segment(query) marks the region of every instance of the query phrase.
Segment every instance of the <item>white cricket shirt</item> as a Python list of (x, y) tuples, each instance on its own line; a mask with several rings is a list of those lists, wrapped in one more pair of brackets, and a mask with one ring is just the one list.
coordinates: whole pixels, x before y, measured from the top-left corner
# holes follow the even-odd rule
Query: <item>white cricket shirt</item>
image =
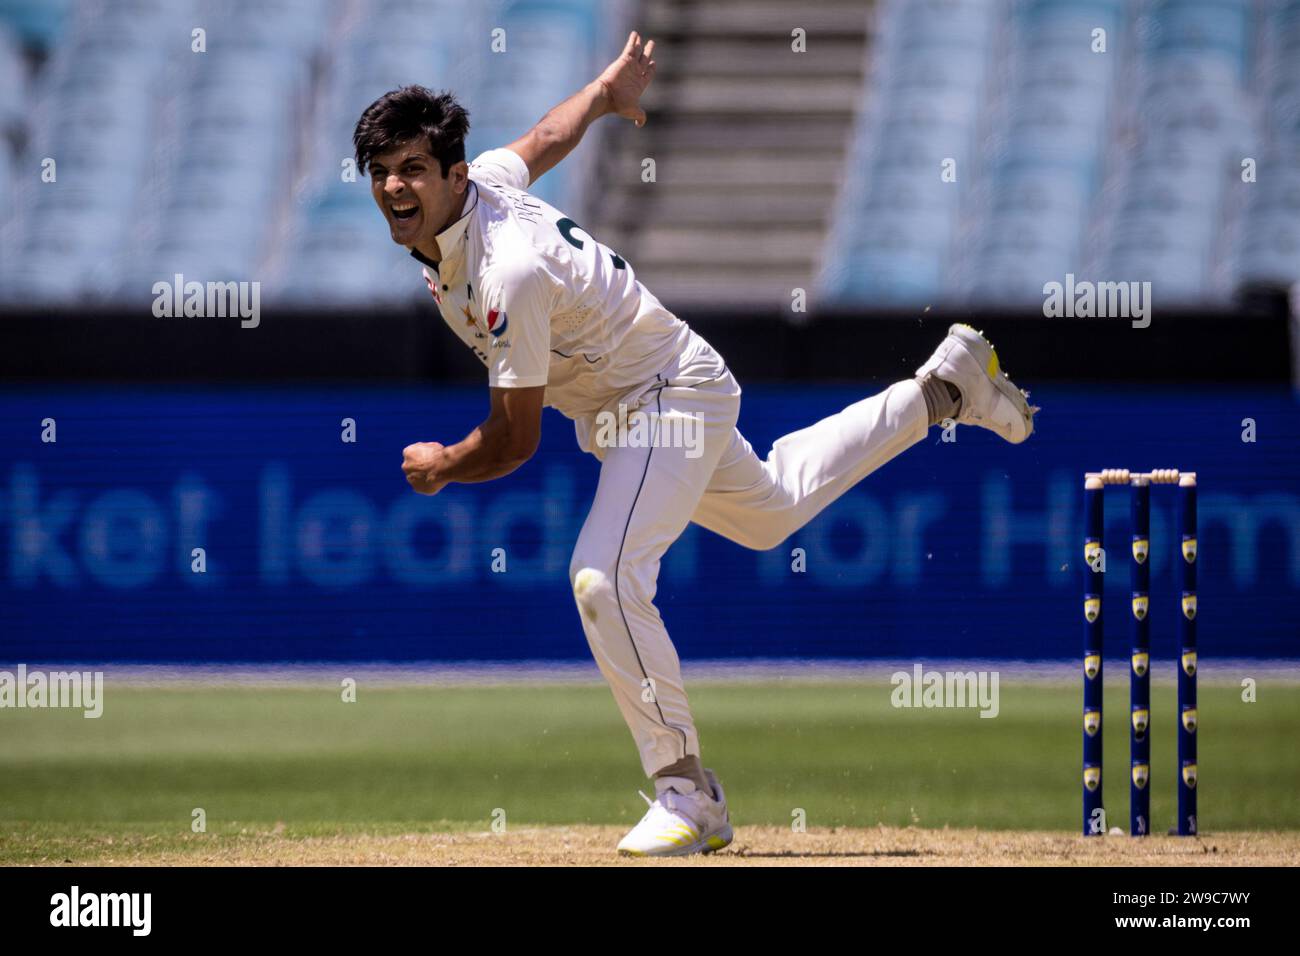
[(633, 403), (638, 394), (657, 384), (657, 377), (689, 343), (691, 331), (642, 286), (627, 263), (558, 210), (525, 192), (529, 174), (524, 160), (510, 149), (500, 148), (481, 153), (469, 167), (470, 186), (462, 216), (436, 237), (443, 259), (435, 264), (413, 249), (410, 254), (425, 264), (424, 277), (447, 324), (487, 367), (489, 385), (501, 387), (546, 386), (545, 402), (573, 420), (587, 417), (615, 401)]

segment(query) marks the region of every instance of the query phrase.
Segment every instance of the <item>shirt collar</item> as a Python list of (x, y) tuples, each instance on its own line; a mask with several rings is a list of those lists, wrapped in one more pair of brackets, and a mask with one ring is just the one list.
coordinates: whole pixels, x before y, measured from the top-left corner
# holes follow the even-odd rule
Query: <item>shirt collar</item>
[[(456, 257), (460, 250), (460, 246), (473, 210), (477, 203), (478, 193), (476, 184), (471, 180), (469, 184), (469, 190), (461, 216), (435, 237), (440, 252), (444, 262)], [(438, 269), (439, 263), (430, 260), (422, 254), (413, 246), (410, 250), (411, 256), (426, 265)]]

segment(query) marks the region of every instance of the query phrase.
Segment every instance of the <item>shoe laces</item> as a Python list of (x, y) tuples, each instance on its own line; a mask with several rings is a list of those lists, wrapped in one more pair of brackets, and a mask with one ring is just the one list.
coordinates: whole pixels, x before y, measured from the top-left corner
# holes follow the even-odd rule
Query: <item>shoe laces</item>
[(657, 795), (657, 799), (652, 799), (642, 791), (638, 789), (638, 793), (652, 811), (657, 806), (665, 811), (694, 820), (695, 815), (690, 811), (695, 808), (694, 802), (689, 796), (681, 794), (672, 788), (668, 788)]

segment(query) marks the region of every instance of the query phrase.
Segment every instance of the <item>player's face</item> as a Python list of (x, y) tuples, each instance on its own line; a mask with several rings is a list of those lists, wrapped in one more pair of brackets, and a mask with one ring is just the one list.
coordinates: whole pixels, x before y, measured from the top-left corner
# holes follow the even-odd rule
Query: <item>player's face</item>
[(412, 143), (375, 156), (370, 165), (372, 195), (388, 222), (393, 241), (408, 248), (417, 247), (427, 255), (435, 251), (435, 236), (459, 216), (464, 203), (467, 184), (467, 164), (463, 161), (451, 167), (444, 179), (438, 160), (429, 153), (424, 143)]

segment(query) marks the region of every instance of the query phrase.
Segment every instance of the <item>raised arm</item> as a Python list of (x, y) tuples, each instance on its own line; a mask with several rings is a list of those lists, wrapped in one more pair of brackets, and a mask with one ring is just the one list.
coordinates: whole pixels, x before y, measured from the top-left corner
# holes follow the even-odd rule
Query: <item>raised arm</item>
[(619, 57), (606, 68), (598, 78), (548, 112), (527, 134), (507, 146), (525, 160), (531, 184), (557, 164), (575, 148), (591, 123), (600, 117), (611, 113), (634, 121), (638, 127), (645, 125), (646, 114), (639, 104), (640, 97), (653, 78), (656, 64), (653, 59), (654, 41), (643, 44), (639, 34), (633, 31)]

